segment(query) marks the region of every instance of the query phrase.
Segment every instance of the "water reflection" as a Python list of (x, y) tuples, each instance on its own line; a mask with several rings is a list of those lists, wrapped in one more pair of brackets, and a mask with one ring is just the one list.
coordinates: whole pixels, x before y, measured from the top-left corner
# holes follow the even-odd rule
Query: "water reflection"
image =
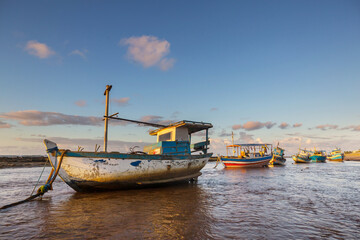
[[(355, 239), (360, 235), (360, 204), (359, 200), (360, 182), (360, 162), (353, 162), (298, 165), (287, 162), (285, 167), (225, 170), (220, 167), (213, 169), (215, 163), (211, 163), (202, 170), (203, 174), (196, 185), (188, 184), (173, 185), (164, 187), (101, 193), (77, 193), (58, 179), (54, 185), (54, 190), (46, 194), (41, 201), (34, 201), (0, 212), (0, 239), (158, 239), (316, 239), (320, 238)], [(42, 168), (24, 168), (22, 169), (0, 169), (0, 206), (28, 197), (37, 180)], [(44, 182), (48, 173), (44, 173)]]
[[(47, 238), (54, 236), (65, 238), (90, 238), (94, 236), (101, 238), (113, 237), (121, 239), (142, 239), (146, 238), (157, 239), (203, 239), (210, 231), (211, 217), (208, 212), (209, 206), (208, 200), (209, 196), (196, 185), (188, 184), (182, 184), (165, 187), (112, 192), (94, 193), (74, 193), (70, 198), (59, 201), (53, 203), (50, 212), (46, 212), (41, 216), (46, 223), (39, 237)], [(71, 231), (71, 236), (67, 235)]]

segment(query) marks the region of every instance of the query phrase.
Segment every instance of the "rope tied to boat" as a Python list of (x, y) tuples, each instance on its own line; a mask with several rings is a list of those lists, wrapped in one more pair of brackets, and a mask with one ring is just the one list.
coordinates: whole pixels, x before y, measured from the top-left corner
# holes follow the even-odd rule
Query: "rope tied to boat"
[(37, 193), (42, 195), (46, 193), (47, 191), (52, 189), (51, 185), (49, 184), (44, 184), (46, 185), (42, 185), (37, 191)]
[[(52, 184), (56, 178), (60, 169), (62, 161), (65, 155), (69, 150), (64, 150), (61, 155), (58, 163), (54, 174), (54, 166), (52, 166), (52, 168), (48, 178), (45, 184), (39, 187), (36, 194), (29, 197), (23, 200), (10, 204), (4, 206), (0, 208), (0, 210), (15, 206), (23, 203), (28, 202), (40, 196), (44, 195), (47, 191), (52, 190)], [(56, 159), (57, 157), (58, 150), (56, 146), (56, 148), (48, 149), (47, 152), (50, 153), (54, 151), (56, 151), (55, 156)]]
[(216, 164), (214, 167), (215, 169), (217, 167), (219, 163), (223, 164), (223, 163), (219, 154), (218, 153)]

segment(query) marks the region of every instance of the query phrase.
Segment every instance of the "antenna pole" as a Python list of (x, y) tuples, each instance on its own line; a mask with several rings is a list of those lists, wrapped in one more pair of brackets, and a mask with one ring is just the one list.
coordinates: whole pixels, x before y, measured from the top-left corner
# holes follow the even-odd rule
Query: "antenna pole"
[(232, 138), (233, 152), (233, 156), (235, 156), (235, 152), (234, 141), (234, 136), (232, 131)]
[(104, 94), (106, 97), (105, 115), (104, 134), (104, 152), (107, 152), (107, 148), (108, 132), (108, 117), (109, 99), (109, 93), (112, 87), (112, 85), (107, 85)]

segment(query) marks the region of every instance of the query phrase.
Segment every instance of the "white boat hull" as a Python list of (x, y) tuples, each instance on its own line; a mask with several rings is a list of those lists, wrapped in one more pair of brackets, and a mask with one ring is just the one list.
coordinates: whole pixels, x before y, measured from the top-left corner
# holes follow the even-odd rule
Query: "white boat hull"
[[(179, 156), (171, 155), (152, 155), (134, 154), (81, 152), (70, 152), (65, 153), (60, 166), (59, 175), (65, 183), (77, 191), (83, 191), (104, 190), (130, 188), (138, 187), (143, 185), (156, 184), (189, 180), (196, 178), (201, 175), (200, 171), (206, 164), (212, 154), (194, 155), (183, 155)], [(60, 159), (60, 155), (65, 150), (58, 150), (56, 144), (50, 141), (46, 140), (44, 141), (48, 151), (48, 157), (53, 167), (56, 168)]]

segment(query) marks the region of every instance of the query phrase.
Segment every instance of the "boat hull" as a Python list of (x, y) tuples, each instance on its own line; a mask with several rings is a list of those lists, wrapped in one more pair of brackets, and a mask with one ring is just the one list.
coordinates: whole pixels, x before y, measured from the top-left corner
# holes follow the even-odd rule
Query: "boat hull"
[(310, 156), (311, 161), (314, 162), (326, 162), (326, 156), (321, 156), (323, 155), (319, 156), (321, 155), (314, 155)]
[(328, 155), (327, 160), (331, 161), (335, 161), (342, 162), (344, 161), (344, 155), (342, 154), (338, 154), (330, 156), (329, 157)]
[(310, 163), (311, 161), (312, 160), (308, 157), (301, 156), (295, 155), (292, 157), (295, 163)]
[(274, 156), (270, 161), (269, 164), (272, 165), (277, 165), (284, 166), (286, 161), (286, 159), (282, 157), (278, 156)]
[(269, 162), (272, 158), (272, 154), (268, 156), (254, 158), (250, 158), (232, 157), (227, 157), (225, 156), (221, 157), (221, 160), (225, 167), (226, 168), (245, 168), (262, 167), (267, 166)]
[[(161, 184), (195, 179), (202, 174), (200, 170), (205, 166), (212, 154), (194, 155), (183, 155), (179, 156), (171, 155), (156, 155), (134, 154), (109, 153), (99, 152), (73, 152), (69, 151), (64, 154), (59, 172), (59, 175), (62, 180), (75, 190), (81, 192), (85, 191), (104, 190), (124, 189), (140, 187), (146, 185)], [(56, 145), (49, 143), (47, 144), (48, 156), (52, 166), (56, 168), (60, 160), (60, 156), (64, 150), (58, 150)]]

